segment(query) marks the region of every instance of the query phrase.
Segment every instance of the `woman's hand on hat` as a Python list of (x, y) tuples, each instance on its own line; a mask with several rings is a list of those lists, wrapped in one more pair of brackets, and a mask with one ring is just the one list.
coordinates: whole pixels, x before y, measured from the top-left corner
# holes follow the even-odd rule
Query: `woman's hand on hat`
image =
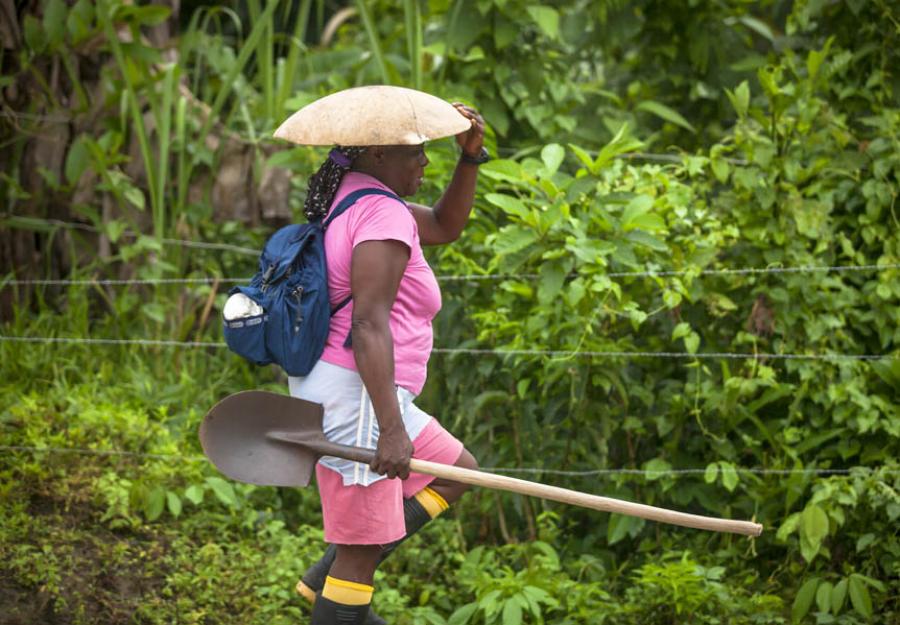
[(414, 448), (403, 426), (395, 430), (381, 431), (378, 439), (375, 457), (370, 465), (371, 470), (379, 474), (383, 474), (390, 478), (407, 479), (410, 469), (409, 465)]
[(471, 129), (456, 135), (457, 143), (465, 154), (473, 158), (477, 157), (482, 150), (484, 138), (484, 121), (480, 114), (475, 109), (458, 102), (452, 104), (462, 115), (471, 121)]

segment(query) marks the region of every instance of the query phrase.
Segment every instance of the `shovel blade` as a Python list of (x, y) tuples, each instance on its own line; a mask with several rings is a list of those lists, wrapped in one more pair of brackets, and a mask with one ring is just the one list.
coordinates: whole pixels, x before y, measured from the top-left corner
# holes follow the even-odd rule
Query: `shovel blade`
[(226, 397), (213, 407), (204, 418), (200, 428), (200, 440), (205, 454), (221, 473), (234, 480), (259, 485), (293, 487), (306, 487), (309, 483), (319, 455), (308, 447), (283, 441), (269, 434), (273, 432), (285, 432), (308, 437), (313, 440), (325, 438), (322, 432), (323, 407), (313, 402), (265, 391), (244, 391)]

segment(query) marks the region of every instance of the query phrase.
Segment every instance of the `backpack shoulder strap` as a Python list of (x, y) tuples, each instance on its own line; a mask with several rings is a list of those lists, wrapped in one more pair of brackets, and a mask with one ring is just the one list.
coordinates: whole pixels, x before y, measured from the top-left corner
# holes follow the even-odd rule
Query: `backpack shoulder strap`
[(330, 225), (333, 220), (342, 214), (351, 206), (362, 197), (370, 195), (379, 195), (389, 197), (401, 202), (404, 201), (395, 194), (385, 190), (376, 188), (363, 188), (350, 193), (342, 199), (342, 201), (332, 210), (330, 215), (322, 223), (322, 228), (325, 229)]

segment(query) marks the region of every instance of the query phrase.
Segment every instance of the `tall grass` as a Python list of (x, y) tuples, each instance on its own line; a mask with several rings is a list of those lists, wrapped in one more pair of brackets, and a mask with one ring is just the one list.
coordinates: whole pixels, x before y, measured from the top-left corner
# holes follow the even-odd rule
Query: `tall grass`
[(419, 0), (404, 0), (404, 9), (407, 43), (407, 50), (411, 73), (410, 82), (413, 88), (421, 90), (422, 86), (422, 21)]
[(382, 48), (381, 41), (371, 13), (367, 5), (366, 0), (357, 0), (356, 2), (359, 13), (368, 37), (371, 52), (374, 58), (381, 76), (382, 84), (392, 84), (389, 74), (387, 65)]

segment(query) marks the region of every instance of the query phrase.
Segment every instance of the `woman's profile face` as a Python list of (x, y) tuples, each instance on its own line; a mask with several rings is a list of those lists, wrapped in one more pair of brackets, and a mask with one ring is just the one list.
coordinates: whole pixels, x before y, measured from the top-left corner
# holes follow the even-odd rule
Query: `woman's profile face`
[(382, 154), (379, 178), (389, 187), (401, 197), (412, 196), (417, 192), (423, 181), (425, 167), (429, 164), (424, 148), (424, 144), (408, 145), (386, 146), (380, 147)]

